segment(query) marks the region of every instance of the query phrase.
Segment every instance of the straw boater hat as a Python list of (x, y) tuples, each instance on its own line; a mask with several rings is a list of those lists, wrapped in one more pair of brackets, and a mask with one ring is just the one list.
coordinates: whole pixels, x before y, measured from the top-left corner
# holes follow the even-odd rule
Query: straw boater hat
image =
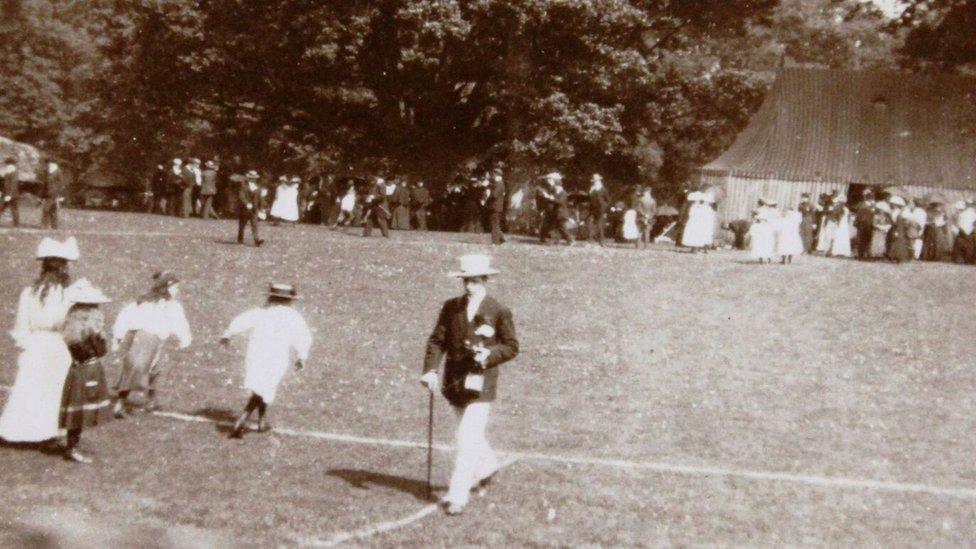
[(459, 257), (460, 270), (451, 272), (449, 276), (456, 278), (468, 278), (495, 275), (500, 272), (490, 266), (490, 256), (483, 254), (470, 254)]
[(69, 286), (65, 291), (65, 299), (70, 302), (80, 304), (103, 304), (111, 301), (102, 291), (92, 285), (90, 281), (86, 278), (81, 278)]
[(542, 178), (549, 182), (556, 183), (560, 182), (563, 178), (562, 174), (557, 171), (553, 171), (542, 176)]
[(49, 237), (44, 237), (39, 245), (36, 254), (36, 259), (53, 258), (58, 258), (70, 261), (78, 261), (80, 254), (75, 237), (70, 237), (63, 242), (59, 242)]
[(257, 171), (253, 170), (251, 170), (246, 173), (245, 177), (248, 179), (257, 179), (260, 177)]
[(692, 202), (701, 201), (703, 200), (702, 195), (702, 193), (698, 191), (693, 191), (688, 194), (686, 198), (687, 200)]
[(164, 270), (155, 273), (152, 278), (153, 280), (153, 290), (161, 290), (167, 288), (180, 282), (180, 280), (174, 273)]
[(293, 300), (300, 299), (297, 293), (297, 290), (295, 286), (291, 284), (277, 283), (271, 283), (266, 294), (269, 297), (275, 297)]

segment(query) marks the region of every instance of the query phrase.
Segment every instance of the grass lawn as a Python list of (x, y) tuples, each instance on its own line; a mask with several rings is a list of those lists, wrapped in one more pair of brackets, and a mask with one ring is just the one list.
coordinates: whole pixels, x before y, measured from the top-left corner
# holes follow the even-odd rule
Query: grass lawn
[[(513, 309), (522, 353), (504, 368), (488, 434), (496, 449), (555, 458), (524, 457), (500, 473), (496, 488), (457, 519), (436, 512), (407, 526), (359, 540), (362, 545), (969, 545), (976, 532), (976, 456), (972, 338), (976, 328), (972, 305), (976, 282), (973, 267), (916, 263), (899, 265), (801, 257), (790, 266), (750, 264), (742, 251), (693, 255), (662, 248), (541, 247), (525, 240), (490, 249), (487, 235), (394, 232), (391, 240), (310, 226), (260, 227), (268, 241), (262, 248), (235, 246), (236, 222), (191, 220), (103, 212), (65, 211), (63, 224), (79, 237), (82, 256), (71, 275), (87, 277), (118, 301), (105, 307), (110, 318), (145, 289), (152, 271), (168, 267), (183, 277), (182, 300), (195, 335), (189, 350), (168, 349), (161, 396), (164, 409), (221, 420), (243, 407), (243, 341), (224, 351), (216, 342), (233, 315), (262, 301), (261, 292), (271, 280), (297, 283), (303, 299), (298, 305), (314, 331), (312, 356), (305, 371), (286, 377), (271, 416), (280, 428), (422, 442), (426, 434), (427, 398), (418, 382), (425, 342), (441, 302), (461, 291), (457, 281), (446, 276), (462, 253), (489, 250), (501, 272), (489, 290)], [(141, 416), (86, 432), (81, 445), (97, 459), (95, 466), (73, 466), (37, 451), (0, 447), (0, 546), (22, 542), (33, 528), (71, 525), (95, 546), (142, 534), (140, 545), (300, 545), (416, 513), (424, 507), (425, 450), (419, 448), (358, 444), (277, 433), (228, 442), (215, 424)], [(44, 232), (0, 230), (0, 325), (12, 324), (18, 292), (36, 276), (34, 249)], [(715, 469), (924, 485), (935, 490), (901, 490), (707, 473)], [(0, 385), (13, 383), (16, 352), (9, 337), (0, 338)], [(438, 399), (434, 439), (450, 445), (454, 423), (451, 410)], [(447, 484), (451, 454), (435, 452), (435, 484)], [(598, 459), (664, 464), (656, 469), (607, 464)], [(105, 360), (110, 379), (120, 370), (117, 356)], [(954, 497), (938, 489), (970, 489)]]

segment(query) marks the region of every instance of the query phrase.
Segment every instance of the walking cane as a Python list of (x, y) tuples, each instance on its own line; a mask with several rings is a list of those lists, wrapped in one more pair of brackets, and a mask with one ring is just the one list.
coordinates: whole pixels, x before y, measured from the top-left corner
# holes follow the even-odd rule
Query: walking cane
[(432, 445), (433, 423), (433, 415), (434, 395), (433, 391), (429, 391), (429, 404), (427, 450), (427, 499), (432, 500), (432, 487), (431, 483), (432, 465)]

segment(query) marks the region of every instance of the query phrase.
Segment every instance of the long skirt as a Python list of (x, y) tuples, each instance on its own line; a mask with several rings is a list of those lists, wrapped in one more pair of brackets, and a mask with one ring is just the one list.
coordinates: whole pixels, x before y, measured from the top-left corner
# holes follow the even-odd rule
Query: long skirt
[(850, 224), (844, 217), (835, 232), (829, 254), (835, 257), (851, 257), (851, 247)]
[(409, 208), (404, 205), (399, 205), (394, 208), (393, 224), (392, 228), (398, 230), (407, 230), (410, 228), (409, 215)]
[(888, 243), (887, 258), (896, 262), (902, 262), (911, 260), (913, 256), (910, 240), (906, 237), (905, 232), (896, 226), (891, 229), (888, 236)]
[(966, 235), (960, 232), (955, 238), (952, 254), (953, 262), (973, 263), (976, 255), (976, 245), (974, 245), (973, 235)]
[(887, 231), (881, 230), (876, 228), (872, 228), (869, 255), (870, 258), (884, 258), (887, 250)]
[(72, 361), (71, 356), (60, 334), (53, 332), (34, 332), (18, 342), (24, 349), (18, 358), (18, 371), (0, 420), (0, 438), (10, 442), (39, 442), (57, 437), (62, 393), (66, 377)]
[(927, 225), (924, 230), (923, 234), (922, 259), (926, 261), (943, 261), (949, 259), (951, 252), (951, 236), (947, 226), (938, 227), (934, 225)]
[(804, 253), (810, 253), (813, 249), (813, 241), (814, 233), (812, 220), (805, 219), (801, 222), (800, 229), (800, 235), (802, 242)]
[(85, 427), (91, 427), (109, 422), (112, 418), (111, 401), (101, 360), (96, 357), (83, 362), (74, 362), (70, 368), (65, 383), (62, 398), (59, 426), (63, 429), (77, 429)]
[(816, 251), (824, 253), (829, 252), (832, 246), (835, 235), (838, 228), (838, 223), (833, 220), (826, 220), (818, 234), (816, 247)]
[(145, 390), (152, 387), (159, 372), (159, 360), (163, 346), (163, 341), (157, 336), (141, 330), (128, 333), (123, 344), (124, 359), (122, 372), (115, 388), (119, 391), (134, 391)]
[(769, 223), (765, 222), (753, 223), (750, 232), (750, 242), (751, 258), (759, 260), (770, 259), (774, 256), (775, 250), (775, 232), (774, 227)]

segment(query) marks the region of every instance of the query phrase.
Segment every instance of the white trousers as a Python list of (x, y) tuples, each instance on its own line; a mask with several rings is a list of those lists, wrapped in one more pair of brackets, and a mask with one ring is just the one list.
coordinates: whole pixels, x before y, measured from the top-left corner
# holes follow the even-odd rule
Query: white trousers
[(446, 499), (455, 504), (463, 506), (468, 502), (471, 488), (483, 479), (494, 473), (499, 467), (498, 461), (486, 438), (486, 430), (490, 408), (490, 402), (474, 402), (462, 409), (455, 408), (459, 421), (456, 437), (456, 456), (448, 493)]

